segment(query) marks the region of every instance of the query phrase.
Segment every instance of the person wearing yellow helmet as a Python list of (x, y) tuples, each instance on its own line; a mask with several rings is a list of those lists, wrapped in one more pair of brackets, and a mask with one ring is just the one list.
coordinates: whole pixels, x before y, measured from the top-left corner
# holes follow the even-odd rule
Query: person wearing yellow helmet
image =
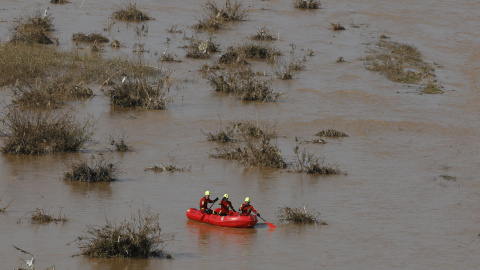
[(235, 208), (233, 207), (231, 202), (230, 202), (228, 198), (229, 198), (228, 194), (224, 194), (224, 195), (222, 199), (219, 204), (220, 204), (221, 208), (219, 215), (224, 216), (228, 215), (229, 211), (229, 208), (234, 211)]
[(200, 212), (208, 214), (211, 214), (212, 212), (212, 210), (207, 207), (208, 205), (208, 203), (214, 203), (218, 200), (218, 196), (215, 200), (212, 201), (210, 198), (210, 193), (209, 191), (205, 191), (205, 195), (200, 201)]
[(241, 205), (241, 206), (239, 209), (240, 215), (243, 216), (248, 216), (250, 215), (252, 211), (258, 216), (260, 217), (260, 214), (256, 211), (252, 205), (250, 205), (250, 198), (248, 197), (245, 198), (245, 203)]

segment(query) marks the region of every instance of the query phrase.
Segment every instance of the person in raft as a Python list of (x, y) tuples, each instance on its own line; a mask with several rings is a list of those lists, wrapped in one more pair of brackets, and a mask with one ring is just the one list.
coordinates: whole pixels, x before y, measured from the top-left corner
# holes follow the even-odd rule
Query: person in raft
[(218, 197), (214, 200), (212, 201), (210, 198), (210, 192), (206, 190), (205, 195), (200, 201), (200, 212), (202, 213), (211, 214), (214, 212), (206, 206), (208, 206), (208, 203), (216, 203), (214, 202), (218, 201)]
[(231, 205), (233, 204), (227, 199), (229, 198), (228, 194), (224, 194), (224, 196), (220, 202), (219, 204), (221, 205), (221, 209), (219, 213), (219, 215), (223, 216), (227, 216), (229, 212), (229, 208), (234, 211), (235, 208)]
[(243, 216), (248, 216), (250, 215), (252, 211), (258, 216), (260, 217), (260, 214), (256, 211), (252, 205), (250, 205), (250, 198), (248, 197), (245, 198), (245, 203), (241, 205), (241, 206), (239, 209), (240, 215)]

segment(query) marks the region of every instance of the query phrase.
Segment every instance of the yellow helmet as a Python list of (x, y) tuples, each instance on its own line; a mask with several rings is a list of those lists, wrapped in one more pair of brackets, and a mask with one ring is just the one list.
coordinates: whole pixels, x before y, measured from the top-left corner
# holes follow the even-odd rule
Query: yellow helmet
[(246, 197), (245, 200), (245, 202), (250, 202), (250, 198), (248, 197)]
[(205, 195), (210, 195), (210, 192), (209, 191), (205, 191)]
[(228, 194), (224, 194), (224, 196), (223, 197), (228, 199), (229, 198)]

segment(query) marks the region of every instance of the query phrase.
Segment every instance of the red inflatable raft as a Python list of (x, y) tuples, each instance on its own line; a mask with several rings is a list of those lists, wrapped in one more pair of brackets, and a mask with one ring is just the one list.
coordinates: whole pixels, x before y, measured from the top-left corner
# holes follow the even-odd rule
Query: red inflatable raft
[(256, 215), (244, 216), (239, 216), (237, 212), (230, 211), (230, 214), (227, 216), (221, 216), (213, 214), (203, 214), (198, 210), (194, 208), (187, 209), (186, 215), (189, 219), (201, 222), (219, 226), (237, 228), (252, 228), (258, 222)]

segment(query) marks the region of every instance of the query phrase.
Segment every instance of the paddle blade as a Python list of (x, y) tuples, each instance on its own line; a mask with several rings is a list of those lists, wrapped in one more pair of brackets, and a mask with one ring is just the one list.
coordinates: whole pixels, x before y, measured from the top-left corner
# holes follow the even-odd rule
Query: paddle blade
[(271, 223), (265, 221), (270, 228), (273, 228), (271, 229), (278, 228), (276, 226)]

